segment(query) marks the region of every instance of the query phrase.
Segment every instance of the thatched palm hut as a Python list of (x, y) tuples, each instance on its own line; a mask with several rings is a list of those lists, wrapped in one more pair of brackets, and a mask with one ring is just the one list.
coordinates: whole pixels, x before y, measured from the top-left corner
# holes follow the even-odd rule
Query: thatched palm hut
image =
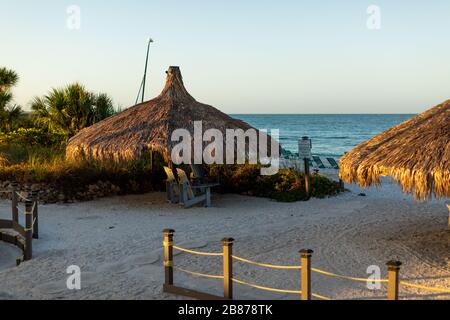
[(433, 195), (438, 198), (450, 197), (450, 100), (449, 100), (387, 131), (382, 133), (368, 141), (361, 144), (343, 157), (340, 162), (340, 175), (343, 180), (349, 183), (357, 182), (364, 187), (380, 183), (380, 176), (391, 176), (400, 184), (405, 192), (414, 194), (417, 200), (430, 199)]
[(127, 161), (139, 158), (147, 151), (154, 151), (163, 155), (166, 160), (170, 162), (172, 147), (176, 144), (171, 141), (172, 131), (182, 128), (186, 129), (193, 135), (194, 121), (203, 121), (203, 131), (214, 128), (219, 130), (225, 135), (227, 129), (241, 129), (245, 131), (252, 128), (249, 124), (232, 118), (213, 107), (196, 101), (185, 89), (179, 67), (170, 67), (167, 72), (167, 80), (164, 88), (159, 96), (149, 101), (139, 104), (83, 130), (69, 141), (66, 152), (68, 159), (77, 159), (81, 157), (103, 161)]

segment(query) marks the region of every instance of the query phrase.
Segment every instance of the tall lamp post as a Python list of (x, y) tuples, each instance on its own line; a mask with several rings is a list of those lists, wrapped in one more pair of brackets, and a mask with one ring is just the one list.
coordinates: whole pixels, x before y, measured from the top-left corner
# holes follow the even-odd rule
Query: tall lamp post
[(145, 93), (146, 81), (148, 65), (149, 56), (150, 48), (151, 44), (154, 42), (153, 39), (149, 38), (148, 40), (148, 44), (146, 58), (144, 73), (143, 79), (141, 83), (140, 90), (139, 88), (138, 96), (136, 100), (136, 104), (138, 103), (140, 96), (141, 98), (141, 103), (143, 103), (145, 98)]

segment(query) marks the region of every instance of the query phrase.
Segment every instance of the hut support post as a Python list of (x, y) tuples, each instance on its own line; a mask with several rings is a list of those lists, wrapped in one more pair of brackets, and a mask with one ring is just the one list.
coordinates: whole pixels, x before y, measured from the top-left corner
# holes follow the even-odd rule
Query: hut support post
[(154, 157), (153, 150), (150, 150), (150, 155), (149, 153), (150, 159), (150, 169), (153, 173), (154, 161)]
[(35, 239), (39, 239), (39, 227), (38, 208), (38, 192), (37, 190), (33, 190), (32, 193), (33, 209), (33, 238)]
[(450, 231), (450, 204), (448, 204), (447, 207), (449, 212), (448, 219), (448, 228)]
[(19, 219), (18, 210), (17, 205), (18, 207), (18, 197), (17, 193), (18, 191), (18, 185), (15, 183), (13, 183), (12, 186), (12, 220), (17, 223), (19, 223)]
[(224, 284), (224, 298), (231, 300), (233, 299), (233, 265), (232, 261), (233, 249), (233, 245), (234, 239), (230, 238), (222, 239), (223, 245), (223, 269), (224, 280), (223, 278)]
[(304, 249), (300, 251), (301, 265), (302, 269), (301, 270), (301, 300), (311, 300), (311, 258), (314, 250)]
[(339, 186), (340, 192), (345, 192), (345, 184), (343, 180), (341, 179), (339, 179)]
[(32, 259), (32, 252), (33, 230), (33, 204), (31, 201), (27, 201), (25, 205), (26, 205), (25, 210), (25, 248), (24, 261), (28, 261)]
[(388, 300), (398, 300), (399, 296), (399, 275), (400, 267), (402, 263), (398, 261), (390, 261), (387, 263), (388, 269)]
[(171, 229), (168, 229), (164, 230), (164, 257), (165, 279), (165, 285), (170, 286), (174, 284), (173, 275), (173, 266), (174, 268), (173, 255), (174, 235), (175, 231)]

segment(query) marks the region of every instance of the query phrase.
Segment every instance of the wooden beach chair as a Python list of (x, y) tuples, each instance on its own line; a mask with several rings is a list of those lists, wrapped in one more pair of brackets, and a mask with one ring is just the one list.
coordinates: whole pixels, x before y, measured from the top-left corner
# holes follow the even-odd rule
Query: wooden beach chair
[[(211, 207), (211, 188), (218, 185), (217, 183), (207, 184), (202, 184), (193, 186), (189, 180), (187, 175), (185, 171), (181, 169), (177, 168), (177, 172), (179, 180), (180, 188), (180, 202), (185, 208), (189, 208), (197, 204), (203, 203), (207, 207)], [(199, 190), (200, 194), (196, 195), (195, 190)]]
[(194, 164), (192, 164), (191, 167), (192, 172), (191, 175), (191, 179), (192, 183), (195, 187), (197, 185), (208, 184), (214, 186), (212, 187), (218, 186), (220, 185), (219, 181), (212, 181), (207, 175), (202, 165)]
[(204, 184), (206, 181), (206, 174), (202, 166), (201, 165), (193, 164), (192, 163), (191, 168), (192, 170), (191, 179), (194, 185), (200, 184)]
[(167, 168), (169, 167), (164, 167), (165, 172), (167, 176), (166, 184), (167, 200), (171, 203), (179, 203), (180, 199), (180, 185), (172, 170), (173, 169)]

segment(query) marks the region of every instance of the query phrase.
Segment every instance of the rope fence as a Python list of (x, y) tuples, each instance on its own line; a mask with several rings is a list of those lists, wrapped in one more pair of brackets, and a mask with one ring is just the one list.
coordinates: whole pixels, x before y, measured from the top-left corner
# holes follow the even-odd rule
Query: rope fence
[(410, 287), (427, 291), (437, 292), (444, 293), (450, 293), (450, 289), (445, 289), (430, 287), (419, 285), (401, 281), (400, 284), (404, 286)]
[[(388, 271), (388, 279), (381, 279), (361, 278), (337, 274), (312, 267), (311, 264), (312, 250), (300, 250), (300, 263), (298, 266), (292, 265), (280, 265), (263, 263), (244, 258), (233, 254), (233, 249), (234, 239), (223, 239), (223, 252), (217, 253), (196, 251), (180, 247), (174, 245), (174, 230), (168, 229), (164, 231), (164, 258), (165, 278), (164, 291), (170, 293), (182, 295), (187, 295), (194, 298), (200, 298), (206, 295), (210, 298), (224, 299), (233, 300), (233, 284), (236, 284), (267, 292), (290, 294), (297, 295), (303, 300), (310, 300), (314, 298), (321, 300), (331, 300), (331, 298), (321, 295), (313, 293), (311, 289), (311, 275), (312, 273), (335, 278), (357, 282), (372, 283), (387, 283), (387, 296), (388, 300), (398, 300), (400, 286), (442, 293), (450, 293), (450, 289), (428, 287), (400, 280), (399, 274), (401, 263), (397, 261), (391, 261), (387, 263)], [(284, 289), (269, 287), (245, 281), (238, 278), (233, 274), (233, 262), (237, 262), (277, 270), (296, 270), (300, 271), (300, 286), (299, 290)], [(213, 257), (222, 257), (223, 261), (223, 275), (214, 275), (190, 271), (174, 266), (173, 250), (195, 255)], [(223, 280), (223, 286), (224, 292), (223, 297), (218, 297), (174, 286), (173, 271), (176, 270), (194, 276), (211, 279), (218, 279)]]
[(311, 268), (311, 271), (320, 274), (327, 276), (334, 277), (342, 279), (354, 281), (359, 282), (363, 282), (368, 283), (366, 282), (377, 283), (388, 283), (388, 280), (386, 279), (377, 279), (359, 278), (341, 275), (336, 274), (318, 269), (314, 268)]
[(19, 199), (20, 199), (25, 202), (30, 202), (33, 201), (23, 196), (22, 193), (18, 192), (16, 192), (17, 195)]
[(300, 270), (303, 268), (300, 266), (290, 266), (276, 265), (260, 263), (256, 262), (246, 259), (236, 256), (232, 256), (233, 259), (238, 261), (262, 267), (274, 269), (291, 270)]
[(208, 256), (223, 256), (223, 253), (212, 253), (202, 252), (191, 250), (190, 250), (175, 246), (173, 246), (173, 249), (183, 252), (195, 255)]

